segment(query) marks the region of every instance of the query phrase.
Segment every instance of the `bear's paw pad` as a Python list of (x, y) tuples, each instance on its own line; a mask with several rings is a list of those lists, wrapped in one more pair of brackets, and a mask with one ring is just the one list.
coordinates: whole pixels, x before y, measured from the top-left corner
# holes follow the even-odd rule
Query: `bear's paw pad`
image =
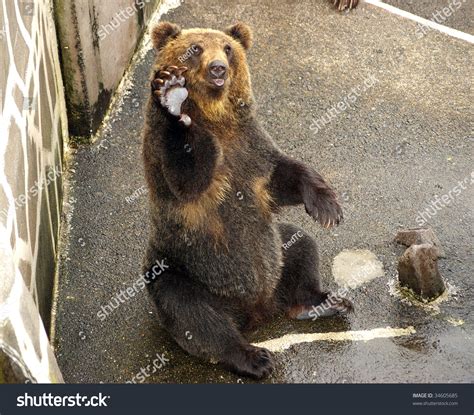
[(186, 114), (182, 114), (182, 105), (188, 96), (188, 91), (184, 86), (186, 82), (183, 73), (188, 69), (184, 67), (169, 66), (164, 70), (157, 71), (154, 78), (151, 83), (152, 91), (154, 99), (160, 103), (163, 107), (167, 109), (170, 114), (180, 118), (180, 121), (188, 127), (191, 123), (191, 118)]

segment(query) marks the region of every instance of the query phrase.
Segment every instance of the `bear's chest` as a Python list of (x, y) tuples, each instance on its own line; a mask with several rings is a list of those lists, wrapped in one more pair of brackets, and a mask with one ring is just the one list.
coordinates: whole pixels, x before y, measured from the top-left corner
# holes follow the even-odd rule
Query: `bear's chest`
[(271, 216), (271, 211), (272, 201), (269, 189), (270, 177), (270, 167), (267, 161), (256, 153), (251, 151), (250, 146), (242, 146), (241, 148), (225, 154), (222, 166), (222, 170), (227, 177), (229, 186), (226, 196), (220, 210), (227, 220), (232, 221), (232, 218), (237, 214), (246, 221), (254, 222), (258, 219), (267, 222)]

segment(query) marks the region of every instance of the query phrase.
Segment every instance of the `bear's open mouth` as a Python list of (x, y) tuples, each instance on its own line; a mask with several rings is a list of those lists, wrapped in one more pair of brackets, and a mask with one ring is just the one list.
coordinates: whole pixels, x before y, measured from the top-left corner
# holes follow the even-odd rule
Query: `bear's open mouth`
[(225, 83), (225, 79), (221, 78), (214, 78), (216, 79), (211, 79), (210, 82), (213, 85), (219, 88), (223, 87)]

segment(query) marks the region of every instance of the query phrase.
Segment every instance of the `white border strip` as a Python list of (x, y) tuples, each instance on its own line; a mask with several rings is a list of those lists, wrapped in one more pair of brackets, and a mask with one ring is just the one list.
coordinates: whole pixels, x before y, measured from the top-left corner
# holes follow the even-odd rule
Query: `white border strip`
[(288, 349), (292, 346), (297, 344), (314, 342), (315, 341), (367, 341), (379, 338), (390, 338), (410, 335), (416, 333), (416, 331), (412, 325), (406, 328), (393, 328), (389, 327), (381, 328), (377, 328), (369, 330), (334, 332), (320, 333), (308, 333), (290, 334), (274, 339), (254, 344), (254, 346), (267, 348), (269, 350), (273, 352), (281, 352)]
[(466, 41), (470, 43), (474, 43), (474, 36), (452, 28), (442, 25), (430, 20), (421, 17), (384, 3), (380, 0), (363, 0), (365, 3), (373, 5), (381, 8), (389, 12), (393, 13), (402, 17), (410, 19), (430, 28), (436, 30), (453, 37)]

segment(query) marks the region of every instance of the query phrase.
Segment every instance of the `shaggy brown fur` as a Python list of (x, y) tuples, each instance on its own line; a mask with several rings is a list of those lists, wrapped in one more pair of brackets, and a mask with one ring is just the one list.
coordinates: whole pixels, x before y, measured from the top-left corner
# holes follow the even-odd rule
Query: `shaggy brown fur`
[[(304, 204), (307, 212), (324, 226), (337, 225), (343, 216), (334, 192), (314, 170), (285, 156), (255, 119), (250, 78), (246, 57), (252, 38), (251, 29), (241, 22), (222, 32), (209, 29), (182, 30), (176, 25), (165, 22), (158, 25), (151, 34), (158, 54), (151, 76), (152, 89), (146, 112), (143, 153), (153, 225), (144, 268), (147, 272), (158, 259), (166, 258), (169, 269), (149, 283), (149, 290), (155, 301), (160, 321), (178, 343), (191, 354), (216, 359), (233, 371), (258, 378), (267, 375), (273, 368), (273, 359), (268, 351), (250, 346), (240, 331), (257, 325), (278, 311), (285, 311), (297, 318), (307, 318), (313, 307), (326, 300), (328, 294), (320, 291), (316, 245), (309, 236), (294, 226), (273, 223), (273, 214), (281, 206)], [(181, 114), (188, 114), (192, 123), (185, 125), (180, 117), (171, 114), (159, 98), (175, 89), (165, 82), (185, 77), (185, 87), (189, 94), (181, 108)], [(295, 231), (304, 236), (288, 250), (282, 250), (282, 244), (292, 238)], [(338, 310), (350, 310), (350, 303), (339, 304)], [(185, 337), (186, 331), (192, 334), (192, 342)]]

